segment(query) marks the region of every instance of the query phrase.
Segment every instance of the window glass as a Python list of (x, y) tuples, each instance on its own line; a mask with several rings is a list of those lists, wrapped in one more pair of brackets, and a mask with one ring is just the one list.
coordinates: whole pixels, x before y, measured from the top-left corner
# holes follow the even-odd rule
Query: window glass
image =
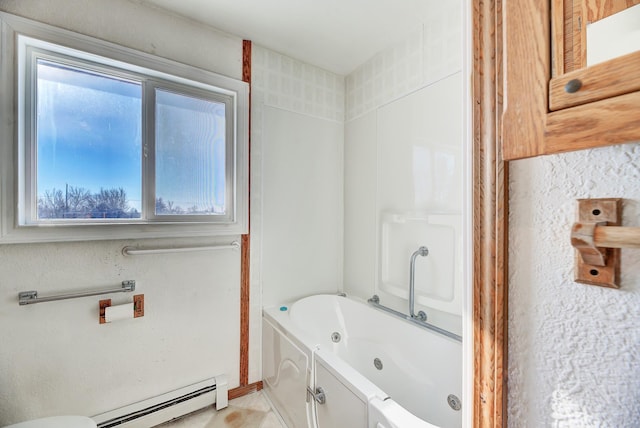
[(155, 141), (156, 215), (227, 215), (226, 198), (226, 169), (225, 165), (226, 111), (224, 103), (171, 92), (157, 88), (155, 99)]
[(103, 218), (140, 218), (142, 195), (141, 134), (141, 84), (88, 70), (42, 59), (37, 59), (36, 176), (37, 217), (41, 220), (52, 219)]

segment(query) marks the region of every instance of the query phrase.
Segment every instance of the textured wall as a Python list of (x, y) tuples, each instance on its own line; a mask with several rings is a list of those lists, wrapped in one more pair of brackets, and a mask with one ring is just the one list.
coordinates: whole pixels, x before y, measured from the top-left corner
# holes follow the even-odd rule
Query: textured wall
[[(239, 250), (126, 257), (121, 254), (122, 246), (141, 244), (150, 246), (201, 245), (211, 240), (173, 240), (115, 241), (6, 245), (0, 247), (0, 425), (51, 415), (74, 414), (91, 416), (177, 389), (222, 373), (228, 373), (230, 387), (238, 386), (239, 360)], [(98, 321), (100, 296), (21, 306), (17, 302), (18, 291), (37, 290), (42, 297), (73, 291), (116, 287), (126, 279), (136, 279), (136, 293), (145, 294), (145, 317), (100, 325)], [(131, 293), (108, 295), (114, 305), (132, 302)]]
[[(239, 304), (240, 252), (228, 251), (124, 257), (121, 252), (122, 246), (139, 244), (148, 246), (193, 245), (215, 242), (225, 243), (237, 236), (218, 239), (185, 239), (0, 245), (0, 426), (28, 419), (57, 414), (82, 414), (90, 416), (188, 385), (222, 373), (228, 373), (230, 388), (239, 384)], [(10, 1), (1, 0), (0, 9), (51, 24), (238, 78), (241, 73), (242, 41), (200, 25), (123, 0), (67, 1), (34, 0)], [(62, 292), (117, 286), (125, 279), (137, 280), (136, 292), (145, 294), (145, 317), (102, 325), (98, 323), (98, 296), (19, 307), (17, 301), (18, 292), (33, 289), (45, 296)], [(112, 297), (114, 304), (131, 302), (131, 294), (119, 294)]]
[(509, 370), (509, 427), (638, 427), (640, 418), (640, 249), (622, 249), (621, 288), (616, 290), (573, 283), (573, 263), (574, 253), (569, 240), (570, 229), (576, 214), (576, 198), (624, 197), (624, 214), (623, 225), (640, 227), (640, 144), (624, 145), (511, 162), (510, 189), (510, 207)]
[(236, 78), (241, 80), (242, 64), (242, 41), (238, 38), (198, 23), (142, 5), (139, 0), (63, 0), (0, 0), (0, 10), (46, 23), (152, 54)]

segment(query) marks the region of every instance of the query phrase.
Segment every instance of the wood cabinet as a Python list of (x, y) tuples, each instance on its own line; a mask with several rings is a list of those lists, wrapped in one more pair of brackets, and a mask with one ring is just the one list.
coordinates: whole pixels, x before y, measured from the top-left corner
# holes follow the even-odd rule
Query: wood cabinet
[(586, 24), (597, 21), (640, 3), (639, 0), (502, 0), (503, 82), (502, 146), (504, 159), (508, 160), (635, 141), (640, 141), (640, 50), (592, 66), (586, 67)]

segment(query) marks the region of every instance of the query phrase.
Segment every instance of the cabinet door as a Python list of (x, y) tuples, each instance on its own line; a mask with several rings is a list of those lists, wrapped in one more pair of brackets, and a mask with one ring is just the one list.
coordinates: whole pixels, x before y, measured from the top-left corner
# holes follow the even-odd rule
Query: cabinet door
[(634, 141), (640, 141), (640, 52), (633, 52), (586, 68), (586, 28), (590, 19), (596, 22), (637, 3), (637, 0), (552, 0), (551, 4), (542, 0), (504, 0), (502, 19), (504, 91), (503, 106), (503, 153), (506, 160)]
[(549, 109), (554, 111), (640, 90), (640, 52), (638, 48), (640, 41), (640, 0), (553, 0), (551, 5), (552, 23), (552, 76), (549, 87)]

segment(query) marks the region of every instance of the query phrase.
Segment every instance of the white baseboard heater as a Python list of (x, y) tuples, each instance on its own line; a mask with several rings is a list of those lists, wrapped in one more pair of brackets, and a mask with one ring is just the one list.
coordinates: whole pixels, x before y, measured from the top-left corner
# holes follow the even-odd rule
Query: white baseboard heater
[(160, 424), (185, 415), (211, 405), (215, 404), (217, 410), (228, 406), (228, 387), (226, 375), (220, 375), (213, 378), (148, 399), (92, 417), (97, 424), (99, 428), (146, 428)]

